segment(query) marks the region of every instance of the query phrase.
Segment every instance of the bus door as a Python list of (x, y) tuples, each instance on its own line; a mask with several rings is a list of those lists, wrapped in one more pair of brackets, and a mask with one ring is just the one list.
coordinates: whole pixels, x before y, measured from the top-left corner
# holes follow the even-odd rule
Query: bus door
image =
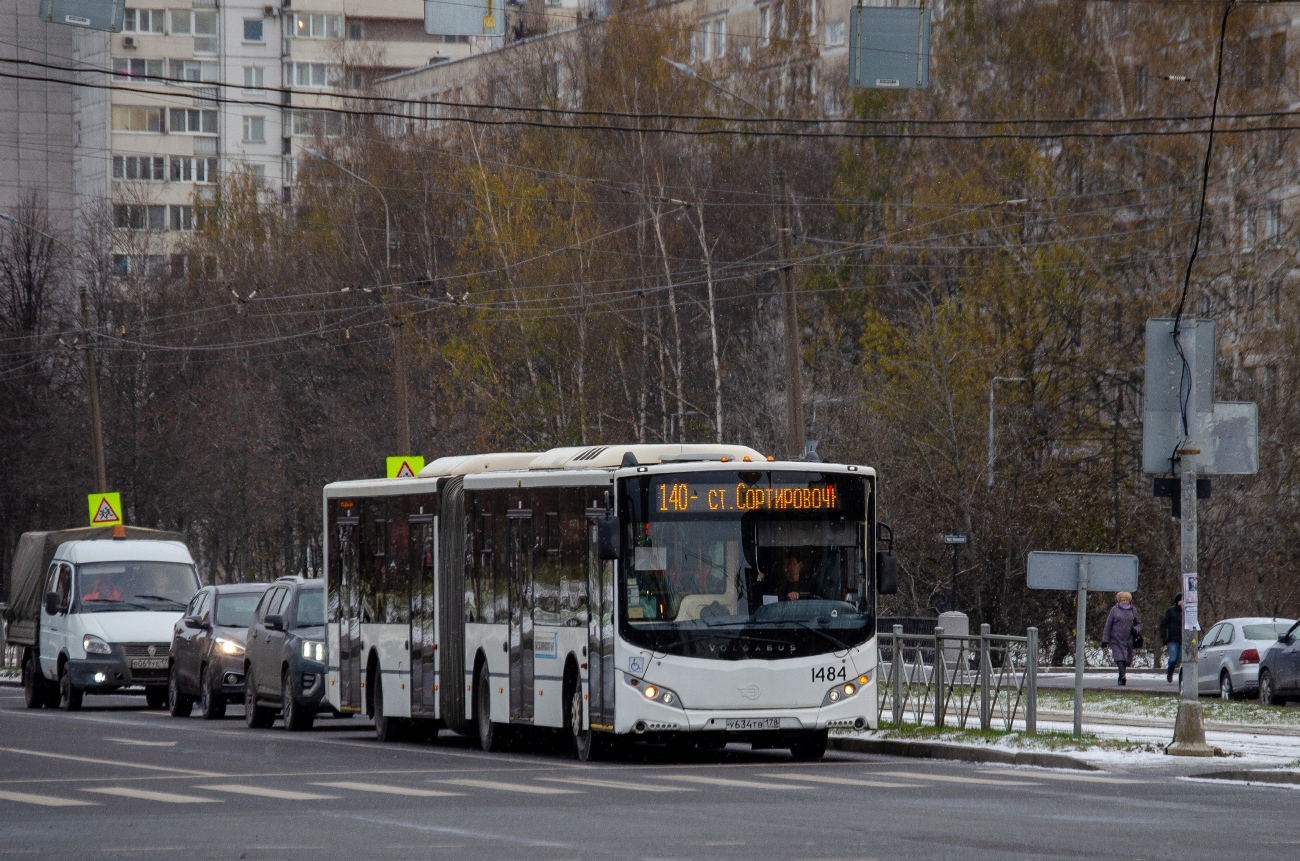
[(356, 513), (336, 518), (336, 535), (338, 554), (337, 634), (339, 646), (339, 708), (346, 711), (359, 711), (361, 707), (360, 670), (360, 628), (357, 614), (360, 601), (359, 590), (359, 518)]
[(410, 659), (412, 712), (433, 716), (436, 710), (435, 677), (435, 627), (436, 611), (434, 577), (435, 530), (433, 513), (413, 513), (408, 516), (410, 524), (410, 553), (412, 581)]
[(509, 528), (509, 573), (510, 624), (509, 641), (510, 719), (522, 722), (531, 722), (534, 712), (533, 591), (532, 563), (533, 545), (532, 509), (509, 509), (507, 513)]
[(597, 519), (605, 516), (604, 510), (587, 510), (588, 552), (587, 557), (589, 617), (589, 635), (588, 654), (589, 726), (599, 729), (612, 729), (614, 722), (614, 653), (613, 638), (614, 622), (613, 561), (600, 560)]

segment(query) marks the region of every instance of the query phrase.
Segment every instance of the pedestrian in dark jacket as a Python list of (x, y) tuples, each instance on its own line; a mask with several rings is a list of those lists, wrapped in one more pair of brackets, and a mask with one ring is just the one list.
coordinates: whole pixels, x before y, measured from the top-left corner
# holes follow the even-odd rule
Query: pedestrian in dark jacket
[(1141, 633), (1142, 627), (1137, 611), (1133, 606), (1131, 593), (1124, 591), (1116, 593), (1116, 604), (1112, 608), (1106, 621), (1102, 637), (1102, 646), (1110, 646), (1112, 657), (1116, 662), (1118, 670), (1118, 685), (1126, 685), (1126, 670), (1133, 660), (1133, 642), (1134, 636)]
[(1174, 671), (1180, 660), (1182, 628), (1182, 593), (1174, 595), (1173, 604), (1165, 612), (1159, 627), (1159, 634), (1168, 651), (1167, 674), (1167, 682), (1172, 682)]

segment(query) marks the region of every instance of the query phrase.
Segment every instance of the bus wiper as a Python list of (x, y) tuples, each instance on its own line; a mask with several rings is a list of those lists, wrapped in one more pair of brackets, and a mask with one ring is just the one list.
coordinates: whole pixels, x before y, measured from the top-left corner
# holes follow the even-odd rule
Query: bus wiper
[(141, 593), (133, 595), (133, 598), (143, 598), (143, 599), (168, 603), (183, 609), (186, 605), (185, 603), (163, 596), (151, 594), (145, 594)]
[(838, 639), (815, 627), (810, 623), (800, 620), (781, 620), (781, 621), (795, 624), (820, 636), (836, 646), (841, 650), (848, 651), (851, 647)]

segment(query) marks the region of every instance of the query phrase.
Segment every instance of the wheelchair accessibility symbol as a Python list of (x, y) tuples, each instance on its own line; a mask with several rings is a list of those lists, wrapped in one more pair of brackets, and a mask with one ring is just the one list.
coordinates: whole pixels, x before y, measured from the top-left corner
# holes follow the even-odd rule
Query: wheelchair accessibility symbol
[(638, 675), (645, 672), (645, 658), (641, 656), (634, 656), (629, 658), (629, 665), (628, 669), (629, 673)]

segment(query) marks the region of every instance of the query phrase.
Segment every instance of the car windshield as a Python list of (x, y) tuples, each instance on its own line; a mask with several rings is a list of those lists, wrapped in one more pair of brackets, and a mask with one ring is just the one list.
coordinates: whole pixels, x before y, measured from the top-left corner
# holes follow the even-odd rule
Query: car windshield
[(651, 475), (626, 481), (623, 500), (625, 541), (619, 627), (625, 638), (636, 645), (682, 655), (725, 658), (778, 657), (839, 651), (863, 643), (875, 630), (864, 560), (864, 530), (868, 485), (862, 477), (844, 474), (782, 471), (732, 472)]
[(1272, 622), (1247, 624), (1242, 626), (1243, 637), (1248, 640), (1263, 641), (1271, 641), (1286, 633), (1294, 623), (1293, 621), (1276, 621)]
[(218, 626), (246, 628), (251, 624), (253, 613), (263, 593), (238, 593), (224, 595), (218, 594), (216, 599), (215, 622)]
[(296, 627), (300, 628), (324, 626), (324, 589), (301, 590), (297, 596), (296, 611)]
[(200, 586), (193, 564), (150, 561), (85, 562), (77, 567), (78, 596), (81, 612), (149, 610), (154, 611), (183, 611)]

